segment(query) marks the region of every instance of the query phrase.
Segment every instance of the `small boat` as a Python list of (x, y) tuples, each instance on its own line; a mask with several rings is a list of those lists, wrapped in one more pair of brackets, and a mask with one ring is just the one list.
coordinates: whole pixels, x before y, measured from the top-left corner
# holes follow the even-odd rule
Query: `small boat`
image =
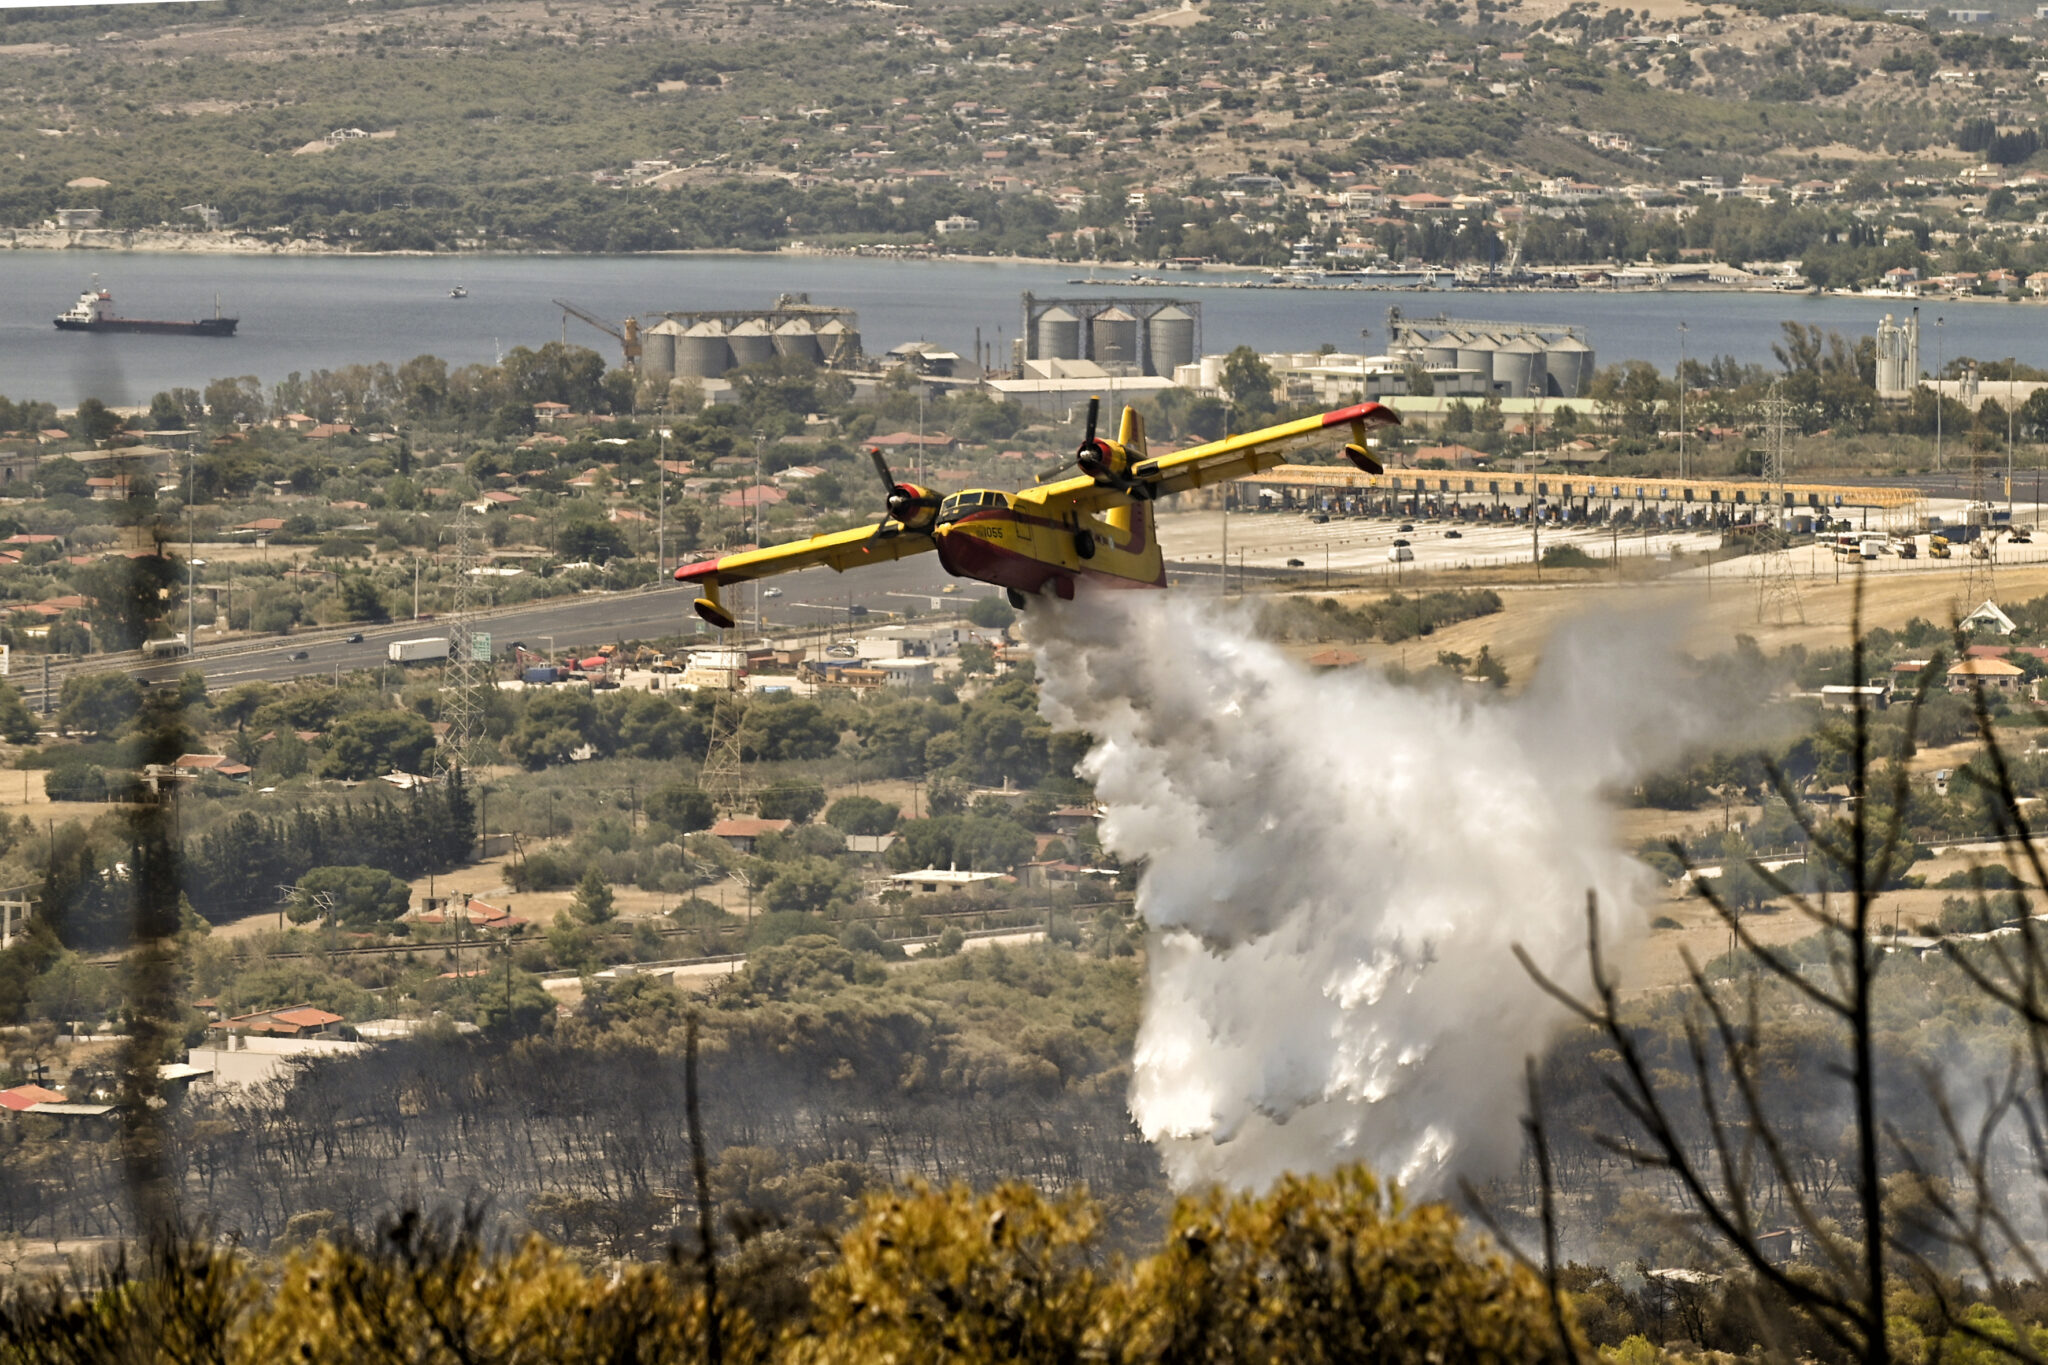
[(458, 284), (451, 288), (448, 296), (452, 299), (463, 299), (468, 297), (468, 290), (463, 286)]

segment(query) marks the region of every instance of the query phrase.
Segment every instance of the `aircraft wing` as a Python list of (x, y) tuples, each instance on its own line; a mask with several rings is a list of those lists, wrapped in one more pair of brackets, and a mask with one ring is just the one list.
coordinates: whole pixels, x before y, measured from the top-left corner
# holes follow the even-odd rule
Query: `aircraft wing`
[(675, 571), (674, 578), (682, 582), (722, 584), (738, 583), (822, 565), (841, 571), (867, 564), (887, 562), (934, 549), (934, 539), (928, 534), (905, 530), (893, 520), (877, 525), (857, 528), (685, 565)]
[(1400, 424), (1397, 412), (1370, 401), (1134, 463), (1129, 470), (1129, 491), (1081, 475), (1026, 491), (1049, 503), (1057, 502), (1089, 513), (1136, 495), (1148, 500), (1255, 474), (1283, 463), (1290, 451), (1312, 441), (1353, 441), (1365, 427)]

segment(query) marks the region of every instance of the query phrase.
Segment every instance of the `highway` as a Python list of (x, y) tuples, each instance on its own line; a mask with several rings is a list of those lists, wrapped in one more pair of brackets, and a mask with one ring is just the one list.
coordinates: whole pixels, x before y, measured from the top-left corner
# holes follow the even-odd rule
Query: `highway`
[[(209, 645), (203, 642), (194, 655), (146, 662), (129, 653), (53, 664), (49, 676), (53, 699), (70, 672), (123, 671), (148, 684), (171, 682), (193, 667), (204, 671), (210, 692), (249, 682), (283, 682), (304, 677), (324, 677), (385, 666), (391, 641), (446, 635), (446, 621), (426, 620), (381, 624), (343, 625)], [(933, 555), (921, 555), (845, 575), (821, 567), (730, 590), (726, 601), (750, 628), (758, 601), (766, 631), (813, 629), (905, 611), (955, 607), (996, 590), (984, 584), (950, 579)], [(478, 612), (472, 629), (491, 634), (494, 653), (501, 658), (514, 640), (543, 653), (551, 639), (558, 657), (622, 639), (695, 636), (702, 624), (691, 609), (692, 592), (672, 583), (619, 593), (594, 593)], [(43, 704), (42, 660), (18, 655), (12, 681), (32, 704)], [(703, 643), (714, 643), (716, 634), (703, 625)], [(862, 618), (849, 617), (849, 608), (864, 609)], [(348, 643), (349, 634), (362, 634), (360, 643)], [(781, 596), (765, 596), (771, 588), (781, 588)]]

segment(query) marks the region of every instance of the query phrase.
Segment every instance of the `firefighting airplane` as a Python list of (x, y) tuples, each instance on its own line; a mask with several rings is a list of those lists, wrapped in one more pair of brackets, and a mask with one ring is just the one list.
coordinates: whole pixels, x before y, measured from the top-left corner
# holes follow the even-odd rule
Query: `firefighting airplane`
[(702, 561), (676, 569), (675, 580), (700, 585), (695, 611), (709, 623), (730, 630), (736, 619), (720, 598), (721, 587), (824, 564), (838, 572), (935, 550), (947, 573), (1001, 586), (1013, 607), (1024, 609), (1027, 594), (1052, 593), (1070, 601), (1081, 578), (1118, 588), (1166, 587), (1163, 556), (1154, 533), (1154, 499), (1254, 474), (1279, 464), (1285, 451), (1334, 428), (1349, 434), (1342, 454), (1369, 475), (1383, 472), (1367, 445), (1368, 428), (1399, 423), (1399, 415), (1377, 403), (1359, 404), (1154, 458), (1147, 455), (1141, 416), (1126, 406), (1116, 441), (1097, 436), (1100, 399), (1090, 399), (1085, 436), (1075, 458), (1081, 474), (1009, 492), (981, 489), (945, 494), (895, 479), (879, 449), (870, 453), (885, 489), (886, 519), (874, 525)]

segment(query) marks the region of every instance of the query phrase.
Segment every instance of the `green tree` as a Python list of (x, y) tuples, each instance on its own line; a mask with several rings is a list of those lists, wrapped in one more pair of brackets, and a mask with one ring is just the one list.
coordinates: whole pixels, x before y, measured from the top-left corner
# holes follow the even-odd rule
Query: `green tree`
[(10, 685), (0, 682), (0, 737), (13, 744), (33, 744), (39, 739), (39, 724), (35, 716), (26, 705), (18, 691)]
[(72, 675), (66, 679), (59, 694), (58, 722), (62, 730), (109, 735), (135, 717), (140, 709), (142, 697), (140, 686), (125, 673), (98, 672)]
[(182, 602), (184, 574), (180, 565), (160, 554), (101, 559), (81, 570), (74, 581), (80, 592), (92, 600), (94, 625), (103, 648), (114, 650), (134, 649), (150, 636), (153, 626)]
[(86, 480), (88, 476), (82, 464), (66, 456), (58, 456), (44, 462), (36, 473), (37, 482), (45, 497), (85, 497), (89, 491)]
[(801, 824), (812, 818), (825, 804), (825, 793), (818, 784), (785, 779), (777, 782), (759, 793), (756, 804), (761, 819), (786, 819)]
[(593, 862), (586, 870), (576, 889), (573, 906), (577, 918), (586, 924), (594, 925), (609, 922), (615, 915), (615, 895), (599, 867)]
[(1239, 345), (1226, 356), (1220, 385), (1231, 403), (1234, 424), (1239, 431), (1255, 428), (1275, 413), (1273, 392), (1275, 380), (1271, 368), (1251, 346)]
[(431, 727), (423, 718), (409, 712), (394, 710), (365, 710), (352, 713), (337, 722), (330, 733), (330, 747), (320, 766), (321, 775), (348, 780), (364, 780), (395, 771), (413, 773), (421, 771), (435, 738)]
[(380, 868), (357, 865), (315, 867), (299, 879), (287, 912), (294, 922), (305, 923), (324, 916), (346, 927), (379, 927), (395, 921), (405, 913), (410, 903), (410, 888), (405, 881)]
[(508, 756), (532, 770), (569, 762), (571, 754), (586, 744), (598, 744), (598, 710), (586, 691), (561, 688), (528, 695), (520, 720), (505, 742)]
[(365, 622), (379, 622), (388, 620), (390, 613), (371, 576), (364, 572), (344, 576), (341, 585), (343, 615), (350, 621)]
[(715, 808), (710, 795), (693, 785), (677, 783), (661, 788), (648, 798), (646, 809), (649, 818), (667, 826), (678, 833), (688, 833), (709, 828), (716, 820)]
[(565, 561), (603, 564), (628, 554), (626, 542), (616, 527), (592, 517), (576, 516), (565, 519), (557, 529), (555, 547), (557, 554)]
[(87, 397), (79, 403), (69, 427), (74, 437), (97, 445), (112, 436), (122, 426), (122, 419), (110, 410), (97, 398)]
[(825, 814), (826, 822), (846, 834), (872, 837), (887, 833), (895, 827), (900, 813), (900, 806), (864, 795), (844, 796), (831, 803)]
[(970, 606), (967, 615), (972, 624), (985, 629), (1001, 629), (1008, 626), (1015, 618), (1016, 613), (1003, 598), (991, 595), (976, 598)]

